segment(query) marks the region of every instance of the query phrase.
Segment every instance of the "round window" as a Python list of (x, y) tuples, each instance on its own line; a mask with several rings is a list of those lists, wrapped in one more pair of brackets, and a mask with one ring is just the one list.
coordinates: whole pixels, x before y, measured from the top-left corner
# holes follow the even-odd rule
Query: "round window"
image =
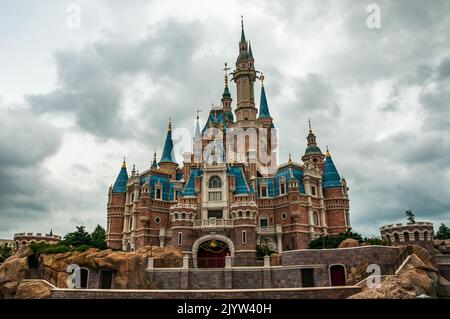
[(281, 219), (284, 220), (288, 219), (287, 218), (287, 213), (283, 212), (281, 215)]
[(161, 221), (160, 217), (155, 217), (154, 222), (157, 224), (159, 224)]

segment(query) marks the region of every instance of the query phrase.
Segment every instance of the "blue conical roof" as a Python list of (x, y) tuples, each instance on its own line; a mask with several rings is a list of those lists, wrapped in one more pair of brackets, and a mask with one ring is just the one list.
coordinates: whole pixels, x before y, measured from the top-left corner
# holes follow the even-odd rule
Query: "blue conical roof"
[(120, 171), (117, 177), (113, 187), (112, 192), (117, 193), (125, 193), (128, 179), (128, 173), (127, 173), (125, 161), (124, 161)]
[(269, 109), (264, 86), (261, 87), (260, 105), (259, 114), (259, 118), (270, 117)]
[(323, 188), (327, 188), (340, 187), (341, 183), (340, 184), (341, 179), (339, 174), (336, 168), (329, 152), (327, 151), (326, 159), (324, 168), (323, 177)]
[(174, 162), (175, 164), (175, 158), (174, 154), (173, 147), (172, 135), (171, 122), (169, 122), (168, 130), (162, 155), (162, 156), (159, 163), (164, 162)]
[(151, 166), (151, 169), (157, 169), (158, 165), (157, 166), (156, 155), (156, 151), (155, 149), (154, 156)]

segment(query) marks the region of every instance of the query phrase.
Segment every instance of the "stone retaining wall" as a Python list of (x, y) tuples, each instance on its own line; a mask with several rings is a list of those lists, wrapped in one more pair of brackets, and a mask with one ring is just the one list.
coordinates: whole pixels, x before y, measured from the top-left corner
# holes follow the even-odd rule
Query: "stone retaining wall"
[(70, 289), (53, 289), (51, 292), (51, 299), (344, 299), (352, 295), (361, 291), (361, 287), (352, 286), (348, 287), (303, 288), (269, 289), (255, 289), (241, 290), (237, 289), (227, 290), (102, 290), (98, 289), (92, 290)]

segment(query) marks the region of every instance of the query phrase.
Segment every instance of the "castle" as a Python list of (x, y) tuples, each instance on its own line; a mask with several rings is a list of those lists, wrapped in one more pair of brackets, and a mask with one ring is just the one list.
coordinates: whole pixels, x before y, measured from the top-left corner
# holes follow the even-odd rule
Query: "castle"
[[(109, 190), (107, 208), (107, 243), (110, 248), (131, 251), (147, 245), (174, 245), (193, 260), (194, 267), (222, 267), (227, 254), (237, 260), (247, 261), (256, 260), (257, 248), (279, 252), (306, 248), (309, 242), (319, 236), (338, 234), (350, 229), (348, 190), (345, 179), (340, 177), (327, 147), (325, 154), (319, 149), (310, 122), (306, 148), (301, 159), (303, 164), (294, 162), (289, 155), (288, 163), (277, 165), (277, 149), (278, 143), (275, 125), (270, 113), (264, 85), (264, 75), (255, 69), (255, 62), (250, 42), (246, 40), (243, 24), (241, 22), (241, 36), (235, 70), (228, 74), (229, 69), (225, 63), (225, 84), (220, 106), (213, 106), (204, 126), (201, 130), (198, 113), (191, 151), (183, 154), (183, 162), (180, 166), (174, 157), (171, 120), (169, 123), (162, 156), (157, 163), (156, 152), (149, 168), (139, 173), (133, 168), (129, 175), (124, 161), (116, 180)], [(236, 106), (233, 113), (232, 104), (233, 100), (228, 85), (229, 74), (237, 86)], [(259, 108), (255, 107), (254, 84), (258, 78), (261, 83)]]

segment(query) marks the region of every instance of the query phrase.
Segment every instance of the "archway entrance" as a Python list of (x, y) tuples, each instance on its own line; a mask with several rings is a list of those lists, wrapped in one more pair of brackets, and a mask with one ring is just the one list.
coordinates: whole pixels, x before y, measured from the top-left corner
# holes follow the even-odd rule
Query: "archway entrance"
[(345, 269), (343, 265), (332, 265), (329, 270), (330, 274), (330, 278), (331, 286), (346, 286), (346, 276)]
[(225, 242), (219, 240), (213, 239), (204, 242), (198, 247), (197, 258), (197, 266), (200, 268), (225, 268), (225, 257), (230, 254), (230, 250), (228, 246)]

